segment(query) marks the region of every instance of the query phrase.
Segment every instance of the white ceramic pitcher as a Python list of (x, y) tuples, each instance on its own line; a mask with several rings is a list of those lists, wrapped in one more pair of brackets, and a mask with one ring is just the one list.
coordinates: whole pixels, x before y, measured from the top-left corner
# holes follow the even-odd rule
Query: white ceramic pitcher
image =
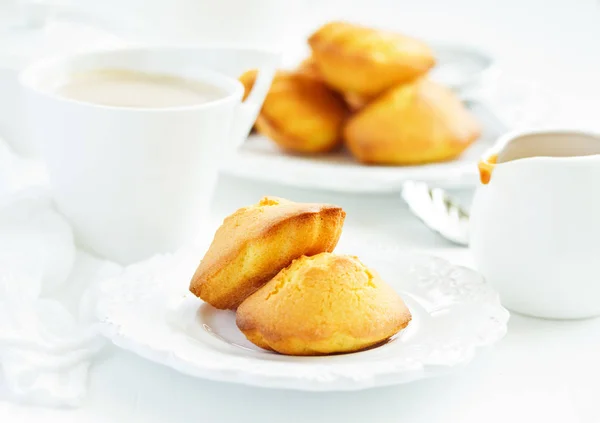
[(478, 187), (471, 210), (470, 244), (478, 270), (499, 290), (504, 305), (517, 312), (539, 317), (567, 319), (588, 317), (600, 314), (600, 135), (589, 133), (562, 130), (514, 133), (506, 135), (485, 155), (480, 164), (482, 184)]

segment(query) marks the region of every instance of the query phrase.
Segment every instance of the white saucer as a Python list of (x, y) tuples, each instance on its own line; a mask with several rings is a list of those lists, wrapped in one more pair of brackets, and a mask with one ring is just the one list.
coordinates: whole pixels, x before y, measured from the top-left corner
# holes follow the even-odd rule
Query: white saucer
[(174, 255), (158, 257), (130, 267), (121, 276), (103, 282), (97, 311), (106, 336), (119, 346), (146, 358), (195, 377), (266, 387), (315, 391), (354, 390), (408, 382), (445, 373), (470, 361), (479, 347), (492, 344), (504, 336), (509, 314), (500, 304), (497, 294), (476, 272), (452, 265), (440, 259), (394, 251), (380, 251), (360, 255), (363, 262), (375, 268), (404, 298), (413, 315), (413, 320), (407, 328), (383, 345), (357, 353), (320, 357), (290, 357), (262, 350), (247, 341), (235, 325), (235, 312), (216, 310), (187, 292), (187, 286), (201, 256), (197, 251), (186, 250)]

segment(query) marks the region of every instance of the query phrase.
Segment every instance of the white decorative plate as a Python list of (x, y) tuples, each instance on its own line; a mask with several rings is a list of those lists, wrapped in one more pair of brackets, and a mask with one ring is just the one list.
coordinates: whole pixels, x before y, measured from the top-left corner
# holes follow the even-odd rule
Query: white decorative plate
[(471, 187), (478, 182), (477, 162), (481, 156), (505, 130), (504, 125), (495, 118), (486, 107), (479, 103), (472, 102), (467, 105), (480, 122), (483, 128), (482, 136), (458, 158), (448, 162), (415, 166), (380, 166), (364, 165), (355, 161), (346, 150), (322, 156), (300, 156), (284, 153), (269, 139), (261, 135), (251, 135), (248, 139), (238, 150), (232, 158), (224, 162), (222, 171), (227, 174), (250, 179), (283, 184), (296, 187), (344, 192), (366, 192), (379, 193), (400, 192), (403, 183), (409, 180), (415, 180), (446, 188)]
[(450, 264), (440, 259), (394, 251), (382, 251), (360, 255), (362, 261), (378, 270), (383, 278), (401, 294), (414, 317), (406, 329), (383, 345), (358, 353), (318, 357), (291, 357), (261, 350), (247, 341), (235, 325), (235, 312), (216, 310), (187, 292), (187, 286), (201, 255), (188, 249), (174, 255), (160, 256), (128, 268), (120, 276), (103, 282), (97, 311), (106, 336), (119, 346), (146, 358), (196, 377), (267, 387), (317, 391), (354, 390), (408, 382), (445, 373), (469, 362), (479, 347), (492, 344), (504, 336), (509, 314), (500, 304), (497, 294), (476, 272)]

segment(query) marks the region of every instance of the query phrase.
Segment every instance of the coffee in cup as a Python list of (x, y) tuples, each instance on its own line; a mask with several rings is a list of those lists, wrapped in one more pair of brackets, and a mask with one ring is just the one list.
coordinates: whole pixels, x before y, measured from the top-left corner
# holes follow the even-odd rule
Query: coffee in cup
[(180, 77), (172, 74), (150, 73), (127, 69), (98, 69), (71, 74), (67, 80), (56, 88), (56, 93), (67, 98), (84, 102), (117, 107), (154, 108), (189, 107), (213, 101), (225, 95), (224, 91), (218, 87), (203, 81)]

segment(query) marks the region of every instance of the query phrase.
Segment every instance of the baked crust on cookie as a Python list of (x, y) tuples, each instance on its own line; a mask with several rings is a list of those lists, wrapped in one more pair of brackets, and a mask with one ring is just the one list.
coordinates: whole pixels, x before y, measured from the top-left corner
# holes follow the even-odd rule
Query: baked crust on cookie
[(208, 303), (219, 309), (236, 309), (241, 302), (276, 275), (282, 269), (286, 267), (295, 259), (301, 256), (333, 251), (340, 237), (346, 213), (339, 207), (334, 205), (310, 203), (297, 203), (276, 197), (265, 197), (258, 204), (242, 208), (226, 218), (216, 233), (210, 246), (191, 280), (190, 291)]

